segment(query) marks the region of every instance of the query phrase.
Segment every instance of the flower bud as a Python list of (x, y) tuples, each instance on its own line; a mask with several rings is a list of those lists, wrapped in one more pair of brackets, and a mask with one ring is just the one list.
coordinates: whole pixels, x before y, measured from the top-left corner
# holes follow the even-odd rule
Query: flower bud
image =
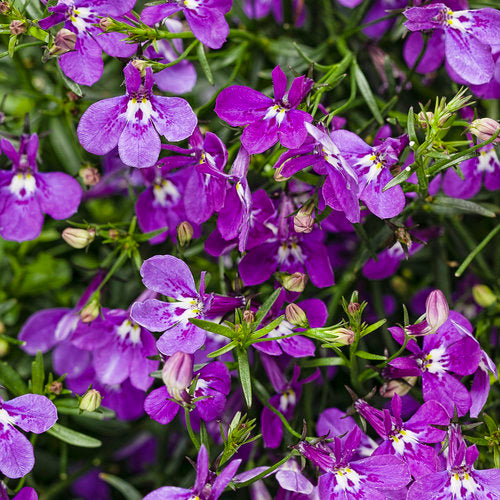
[(299, 213), (294, 216), (294, 228), (295, 232), (300, 233), (308, 233), (312, 232), (314, 226), (315, 220), (312, 215), (304, 215)]
[(474, 299), (479, 306), (484, 307), (489, 307), (494, 304), (497, 300), (497, 298), (490, 288), (485, 285), (480, 284), (473, 286), (472, 291)]
[(85, 411), (94, 412), (100, 407), (102, 399), (101, 395), (98, 390), (93, 389), (89, 389), (85, 394), (80, 401), (79, 408), (80, 410)]
[(108, 238), (112, 240), (118, 240), (119, 236), (119, 232), (115, 229), (110, 229), (108, 232)]
[(10, 8), (9, 2), (5, 1), (1, 1), (0, 4), (0, 14), (6, 14), (9, 12)]
[(182, 247), (186, 246), (191, 240), (193, 236), (194, 232), (192, 225), (186, 221), (182, 221), (177, 227), (177, 236), (179, 244)]
[(178, 351), (166, 361), (162, 370), (162, 379), (168, 391), (173, 398), (180, 400), (185, 400), (186, 396), (192, 380), (192, 375), (193, 363), (191, 355)]
[(405, 245), (409, 248), (411, 247), (412, 243), (411, 235), (407, 229), (403, 227), (398, 227), (394, 232), (394, 234), (397, 240)]
[(306, 314), (303, 309), (296, 304), (292, 303), (286, 306), (285, 311), (285, 317), (288, 322), (294, 325), (304, 328), (308, 328), (308, 322)]
[(417, 115), (416, 120), (419, 126), (424, 129), (427, 128), (428, 124), (432, 124), (434, 117), (434, 113), (432, 112), (426, 112), (422, 111)]
[(408, 376), (410, 377), (405, 377), (401, 380), (394, 379), (386, 383), (381, 387), (379, 392), (382, 397), (388, 398), (392, 398), (396, 393), (400, 396), (404, 396), (410, 391), (417, 381), (417, 377), (413, 376)]
[(14, 35), (18, 35), (22, 34), (26, 32), (26, 26), (24, 22), (20, 20), (14, 20), (10, 23), (9, 30), (10, 28), (10, 33)]
[(348, 304), (348, 313), (352, 315), (356, 314), (360, 309), (360, 304), (356, 302), (352, 302)]
[(84, 167), (79, 170), (79, 175), (82, 179), (84, 185), (89, 186), (94, 186), (100, 182), (101, 176), (98, 170), (94, 167)]
[(278, 167), (280, 168), (275, 169), (274, 174), (274, 180), (278, 182), (283, 182), (289, 179), (281, 174), (282, 168), (283, 167)]
[(254, 322), (255, 320), (255, 315), (253, 311), (249, 310), (245, 310), (243, 314), (243, 320), (246, 324), (250, 324)]
[(60, 55), (75, 50), (77, 34), (65, 28), (63, 28), (56, 34), (53, 45), (50, 49), (50, 55)]
[(136, 59), (132, 61), (132, 64), (135, 68), (139, 70), (141, 74), (141, 78), (145, 76), (145, 70), (147, 66), (147, 65), (146, 61), (140, 59)]
[(49, 387), (49, 392), (57, 395), (61, 394), (63, 388), (63, 384), (61, 382), (57, 381), (53, 381)]
[(94, 297), (80, 312), (80, 318), (83, 323), (90, 323), (96, 319), (99, 315), (100, 311), (100, 303), (98, 297)]
[(95, 238), (95, 229), (91, 228), (87, 229), (75, 228), (70, 227), (63, 230), (62, 235), (63, 240), (72, 247), (78, 249), (82, 249), (87, 247)]
[(9, 344), (6, 340), (2, 339), (0, 339), (0, 358), (1, 358), (5, 357), (8, 353), (10, 349), (10, 345)]
[(99, 26), (103, 31), (107, 31), (107, 29), (113, 25), (113, 20), (108, 17), (104, 17), (100, 19)]
[(355, 334), (352, 330), (345, 328), (338, 328), (334, 333), (336, 337), (336, 341), (334, 341), (338, 344), (345, 345), (349, 345), (353, 343), (355, 338)]
[[(500, 123), (490, 118), (481, 118), (473, 121), (470, 126), (470, 132), (477, 137), (482, 141), (486, 141), (490, 139), (497, 132), (500, 127)], [(496, 143), (500, 143), (500, 138), (498, 135), (493, 142)]]
[(442, 291), (438, 290), (433, 290), (428, 296), (426, 302), (426, 320), (432, 332), (435, 332), (438, 328), (444, 324), (448, 317), (449, 313), (449, 307), (446, 299)]
[(283, 276), (282, 281), (283, 286), (286, 290), (294, 292), (300, 292), (304, 291), (308, 278), (304, 273), (296, 272), (295, 273), (286, 275)]

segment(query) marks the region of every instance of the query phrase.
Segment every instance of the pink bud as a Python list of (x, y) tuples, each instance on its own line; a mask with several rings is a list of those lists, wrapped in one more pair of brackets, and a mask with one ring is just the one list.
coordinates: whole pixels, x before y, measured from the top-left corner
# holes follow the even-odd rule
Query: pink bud
[(285, 275), (282, 279), (283, 286), (286, 290), (296, 292), (300, 292), (304, 291), (307, 280), (307, 274), (296, 272), (290, 275)]
[(432, 332), (435, 332), (438, 328), (444, 324), (448, 317), (449, 313), (449, 307), (446, 299), (443, 293), (439, 290), (434, 290), (428, 295), (426, 302), (426, 320)]
[[(482, 141), (488, 140), (497, 132), (500, 127), (500, 123), (490, 118), (480, 118), (482, 119), (477, 119), (472, 122), (470, 128), (470, 132), (477, 137)], [(496, 143), (500, 143), (500, 136), (497, 136), (493, 142)]]
[(10, 27), (10, 33), (14, 35), (18, 35), (22, 34), (26, 32), (26, 25), (24, 21), (18, 20), (13, 20), (10, 24), (9, 29)]
[(162, 372), (162, 378), (170, 395), (174, 398), (180, 400), (186, 400), (187, 390), (190, 386), (192, 379), (192, 375), (193, 363), (191, 355), (178, 351), (165, 362)]
[(290, 323), (304, 328), (308, 327), (308, 323), (307, 319), (306, 314), (302, 308), (296, 304), (292, 303), (286, 306), (285, 312), (285, 316), (286, 320)]

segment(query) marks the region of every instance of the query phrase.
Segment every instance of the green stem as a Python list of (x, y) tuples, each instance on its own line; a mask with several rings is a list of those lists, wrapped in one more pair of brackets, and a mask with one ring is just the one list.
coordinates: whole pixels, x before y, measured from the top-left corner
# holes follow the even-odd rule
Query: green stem
[(200, 449), (200, 445), (192, 428), (190, 417), (189, 409), (188, 408), (184, 408), (185, 418), (188, 434), (193, 444), (198, 451)]
[(263, 478), (269, 474), (274, 471), (289, 460), (293, 456), (297, 453), (291, 451), (289, 454), (278, 462), (268, 468), (252, 478), (244, 482), (234, 484), (238, 488), (242, 488), (246, 487)]
[[(38, 42), (31, 42), (19, 45), (14, 48), (14, 52), (18, 52), (17, 51), (28, 47), (39, 46), (44, 44), (44, 42), (40, 41), (36, 41)], [(5, 51), (0, 53), (0, 59), (9, 55), (9, 51)]]

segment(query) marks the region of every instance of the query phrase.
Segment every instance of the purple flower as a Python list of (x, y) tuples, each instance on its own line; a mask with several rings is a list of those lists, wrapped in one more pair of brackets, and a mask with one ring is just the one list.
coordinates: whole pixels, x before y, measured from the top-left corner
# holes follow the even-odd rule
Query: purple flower
[(149, 299), (142, 302), (137, 302), (132, 305), (131, 314), (132, 319), (149, 330), (155, 332), (164, 332), (157, 342), (157, 347), (160, 352), (166, 355), (171, 355), (178, 351), (193, 353), (201, 347), (205, 341), (206, 332), (188, 321), (191, 317), (203, 319), (208, 317), (233, 310), (242, 303), (241, 299), (225, 297), (205, 293), (204, 272), (202, 274), (199, 293), (196, 289), (194, 279), (188, 266), (178, 258), (168, 255), (161, 256), (157, 255), (145, 261), (141, 268), (141, 275), (144, 283), (147, 288), (162, 294), (175, 300), (171, 302), (165, 302), (154, 299)]
[(243, 132), (241, 139), (242, 144), (250, 154), (262, 153), (278, 142), (283, 146), (290, 149), (297, 148), (306, 140), (307, 132), (304, 123), (313, 121), (311, 115), (303, 111), (296, 109), (313, 85), (313, 81), (303, 76), (295, 78), (287, 93), (287, 79), (281, 68), (277, 65), (272, 73), (274, 92), (274, 99), (248, 87), (236, 85), (223, 90), (217, 97), (215, 111), (220, 118), (233, 126), (243, 126), (248, 125)]
[(169, 16), (177, 12), (182, 11), (194, 36), (205, 45), (213, 49), (218, 49), (224, 44), (229, 33), (229, 27), (225, 18), (225, 14), (231, 10), (232, 4), (232, 0), (181, 0), (145, 7), (141, 14), (141, 19), (145, 24), (152, 25), (159, 23)]
[[(13, 497), (12, 496), (12, 500), (38, 500), (38, 496), (36, 492), (33, 488), (29, 487), (23, 487), (18, 494)], [(0, 483), (0, 500), (9, 500), (9, 495), (8, 497), (7, 491), (3, 483)]]
[(29, 440), (13, 426), (16, 426), (27, 432), (32, 432), (39, 435), (51, 428), (57, 420), (57, 410), (54, 404), (44, 396), (33, 394), (27, 394), (8, 401), (0, 400), (0, 471), (9, 478), (19, 478), (24, 476), (32, 470), (34, 463), (33, 447)]
[(461, 434), (460, 428), (456, 425), (451, 425), (449, 432), (449, 444), (446, 470), (430, 474), (418, 479), (409, 489), (407, 500), (470, 500), (475, 499), (494, 500), (500, 497), (500, 469), (474, 470), (474, 463), (479, 455), (476, 445), (467, 447)]
[(80, 120), (77, 131), (80, 142), (85, 149), (91, 153), (101, 155), (108, 153), (118, 145), (119, 154), (122, 161), (127, 165), (140, 168), (153, 166), (157, 162), (161, 149), (160, 136), (164, 136), (168, 141), (180, 141), (192, 134), (198, 120), (188, 103), (183, 98), (156, 96), (152, 93), (153, 73), (150, 67), (146, 68), (144, 82), (142, 83), (141, 72), (130, 63), (124, 69), (126, 87), (127, 91), (125, 96), (105, 99), (92, 104), (85, 112)]
[(1, 139), (1, 149), (12, 163), (12, 168), (9, 172), (0, 170), (0, 235), (5, 239), (19, 242), (36, 239), (40, 235), (43, 224), (44, 214), (48, 214), (56, 220), (65, 219), (76, 213), (82, 196), (82, 189), (76, 180), (63, 172), (53, 172), (43, 173), (38, 171), (36, 160), (39, 142), (37, 134), (25, 135), (21, 137), (18, 152), (6, 138)]
[[(260, 19), (267, 16), (272, 11), (274, 17), (277, 23), (283, 24), (284, 20), (283, 9), (283, 0), (244, 0), (243, 5), (243, 9), (246, 15), (251, 19)], [(301, 27), (305, 21), (306, 11), (304, 3), (300, 0), (292, 0), (293, 18), (295, 27)]]
[[(402, 8), (408, 5), (408, 0), (377, 0), (369, 10), (363, 19), (362, 24), (368, 24), (387, 16), (388, 12), (389, 11)], [(396, 20), (396, 16), (395, 18), (382, 20), (369, 26), (363, 28), (363, 33), (370, 38), (377, 39), (383, 36), (386, 32), (392, 28)]]
[(411, 478), (406, 465), (401, 459), (395, 456), (386, 454), (365, 458), (358, 460), (353, 460), (353, 454), (359, 444), (361, 437), (361, 431), (356, 426), (342, 439), (335, 437), (333, 450), (325, 444), (321, 442), (315, 445), (302, 441), (297, 447), (301, 454), (322, 469), (325, 473), (319, 477), (318, 487), (319, 491), (319, 497), (327, 499), (342, 498), (348, 500), (368, 499), (373, 500), (385, 500), (387, 491), (403, 489)]
[(439, 470), (440, 464), (436, 451), (432, 446), (428, 446), (423, 443), (439, 443), (445, 438), (446, 432), (438, 429), (432, 425), (449, 425), (450, 418), (443, 407), (437, 401), (429, 401), (423, 404), (407, 422), (403, 422), (401, 416), (402, 400), (396, 393), (391, 401), (392, 416), (387, 409), (383, 411), (371, 407), (362, 399), (357, 400), (354, 405), (359, 414), (368, 421), (383, 440), (382, 444), (374, 451), (373, 456), (384, 455), (395, 455), (403, 459), (408, 465), (410, 473), (416, 478), (426, 475)]
[[(144, 408), (145, 392), (134, 387), (131, 383), (129, 379), (120, 384), (107, 385), (99, 383), (95, 376), (90, 379), (91, 383), (95, 381), (92, 387), (101, 393), (104, 406), (115, 411), (117, 418), (123, 420), (134, 420), (144, 415)], [(82, 378), (82, 382), (87, 388), (90, 382)]]
[(426, 309), (425, 318), (418, 323), (406, 327), (405, 329), (408, 334), (415, 336), (432, 334), (436, 332), (438, 328), (442, 326), (447, 320), (449, 313), (449, 307), (446, 299), (443, 293), (439, 290), (432, 290), (429, 294), (426, 300), (425, 307)]
[(405, 205), (405, 197), (401, 186), (395, 186), (385, 191), (383, 189), (393, 177), (389, 168), (397, 163), (401, 152), (409, 141), (405, 135), (398, 138), (388, 138), (376, 146), (371, 147), (355, 134), (345, 130), (336, 130), (331, 133), (331, 137), (343, 156), (355, 171), (359, 180), (359, 197), (366, 205), (370, 211), (378, 217), (384, 219), (394, 217), (402, 211)]
[(192, 396), (185, 390), (178, 392), (171, 389), (171, 394), (166, 386), (153, 390), (147, 397), (144, 404), (145, 412), (154, 420), (165, 425), (171, 422), (178, 412), (180, 406), (189, 405), (197, 415), (204, 421), (211, 421), (223, 414), (226, 398), (230, 391), (231, 379), (227, 368), (222, 362), (216, 361), (207, 364), (200, 370), (194, 373), (193, 378), (197, 377), (195, 389)]
[(106, 33), (98, 26), (101, 16), (111, 16), (115, 18), (125, 15), (134, 7), (136, 0), (101, 0), (97, 1), (81, 0), (59, 0), (57, 4), (49, 7), (50, 16), (39, 21), (39, 26), (45, 30), (64, 21), (64, 27), (77, 35), (75, 50), (59, 56), (59, 62), (64, 73), (77, 83), (90, 86), (101, 78), (103, 71), (102, 49), (111, 56), (129, 58), (137, 51), (137, 44), (130, 44), (123, 41), (125, 35), (118, 33)]
[(150, 493), (143, 500), (189, 500), (195, 498), (202, 500), (216, 500), (218, 499), (234, 476), (242, 460), (234, 460), (228, 463), (222, 472), (217, 476), (209, 470), (209, 458), (207, 450), (202, 443), (199, 451), (196, 468), (196, 480), (193, 488), (189, 489), (174, 487), (162, 487)]
[[(411, 31), (437, 30), (439, 35), (444, 32), (444, 49), (447, 65), (459, 78), (470, 84), (478, 85), (488, 83), (494, 76), (494, 62), (492, 54), (492, 46), (500, 45), (500, 12), (491, 8), (453, 11), (443, 3), (437, 3), (422, 7), (414, 7), (407, 9), (404, 13), (408, 20), (404, 25)], [(442, 53), (442, 48), (433, 44), (432, 49), (437, 54)]]

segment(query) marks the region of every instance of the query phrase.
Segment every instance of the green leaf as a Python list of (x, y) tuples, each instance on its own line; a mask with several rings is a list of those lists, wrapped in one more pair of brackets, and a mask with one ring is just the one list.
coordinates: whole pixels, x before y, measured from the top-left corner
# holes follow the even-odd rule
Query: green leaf
[(195, 318), (190, 318), (189, 321), (196, 326), (204, 330), (209, 332), (218, 334), (231, 339), (233, 338), (235, 332), (230, 328), (221, 324)]
[(239, 348), (236, 351), (238, 364), (238, 368), (240, 380), (246, 403), (249, 408), (251, 407), (252, 403), (252, 386), (249, 363), (247, 350)]
[(208, 354), (207, 357), (210, 358), (214, 358), (222, 355), (230, 351), (236, 347), (237, 346), (237, 342), (236, 341), (232, 341), (220, 349), (219, 349)]
[(32, 25), (27, 30), (27, 34), (32, 36), (44, 42), (48, 42), (49, 35), (44, 31), (36, 26)]
[(385, 185), (382, 191), (384, 192), (393, 187), (402, 183), (408, 179), (414, 172), (410, 165), (406, 167), (390, 181)]
[(55, 423), (52, 428), (51, 428), (46, 432), (62, 441), (77, 447), (92, 448), (96, 448), (101, 446), (102, 442), (97, 439), (63, 426), (57, 423)]
[(363, 359), (370, 360), (383, 361), (388, 360), (386, 356), (379, 355), (370, 353), (365, 351), (360, 350), (355, 352), (355, 355)]
[(197, 47), (198, 61), (210, 85), (214, 85), (214, 78), (207, 59), (204, 46), (200, 43)]
[(44, 366), (43, 355), (41, 351), (37, 351), (35, 359), (32, 363), (32, 390), (34, 394), (43, 394), (44, 390), (44, 383), (45, 379)]
[(9, 365), (5, 362), (1, 361), (0, 364), (0, 385), (4, 386), (9, 392), (15, 396), (19, 396), (27, 393), (28, 391), (27, 386), (17, 372)]
[(371, 333), (379, 328), (385, 324), (387, 320), (386, 319), (382, 319), (377, 322), (369, 326), (362, 331), (361, 336), (362, 337), (363, 337)]
[(15, 35), (11, 35), (9, 39), (8, 46), (8, 53), (10, 58), (13, 58), (14, 56), (16, 43), (17, 41), (17, 36)]
[(352, 65), (352, 69), (359, 89), (370, 110), (375, 118), (379, 125), (383, 125), (383, 119), (379, 109), (372, 91), (366, 78), (355, 60)]
[(491, 434), (495, 433), (498, 429), (498, 425), (496, 423), (494, 419), (485, 413), (484, 412), (483, 417), (484, 421), (487, 426), (488, 430)]
[(282, 288), (280, 287), (272, 293), (259, 309), (256, 314), (255, 321), (254, 323), (256, 328), (260, 325), (262, 321), (267, 314), (278, 298), (281, 292)]
[(417, 134), (416, 136), (414, 121), (414, 112), (413, 107), (410, 107), (407, 118), (407, 127), (408, 135), (410, 142), (416, 143), (415, 144), (411, 146), (418, 145)]
[(302, 361), (299, 365), (305, 368), (309, 368), (325, 366), (340, 366), (345, 364), (345, 362), (342, 358), (338, 357), (326, 357), (324, 358), (320, 358)]
[(56, 64), (59, 74), (65, 86), (71, 91), (79, 97), (83, 97), (83, 93), (79, 85), (65, 75), (62, 70), (59, 64)]
[(150, 232), (134, 235), (134, 239), (139, 242), (147, 241), (167, 231), (169, 227), (164, 227)]
[(115, 488), (117, 490), (124, 496), (126, 500), (140, 500), (144, 497), (138, 490), (129, 483), (119, 477), (110, 474), (104, 473), (100, 473), (99, 478)]
[(438, 213), (450, 214), (465, 213), (470, 213), (492, 218), (495, 217), (495, 213), (477, 203), (467, 200), (455, 198), (450, 198), (443, 195), (436, 195), (433, 199), (431, 204), (429, 205), (430, 209)]
[(270, 323), (264, 327), (258, 330), (252, 334), (251, 339), (252, 340), (260, 338), (271, 332), (273, 330), (285, 319), (285, 315), (281, 315), (281, 316), (277, 318)]

